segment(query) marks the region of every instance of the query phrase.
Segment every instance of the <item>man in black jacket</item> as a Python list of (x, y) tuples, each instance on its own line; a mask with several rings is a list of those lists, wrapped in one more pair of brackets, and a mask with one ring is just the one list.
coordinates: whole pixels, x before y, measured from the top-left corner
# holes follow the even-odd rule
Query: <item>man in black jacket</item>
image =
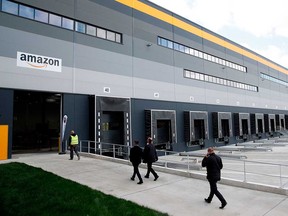
[(142, 149), (139, 146), (139, 141), (135, 140), (134, 142), (134, 146), (131, 148), (130, 153), (130, 160), (133, 166), (133, 174), (131, 178), (131, 180), (133, 180), (134, 182), (135, 176), (136, 174), (140, 182), (136, 183), (138, 184), (142, 184), (143, 182), (142, 178), (139, 171), (138, 167), (141, 162), (143, 153)]
[(220, 157), (214, 153), (214, 150), (211, 146), (208, 150), (207, 155), (203, 158), (202, 163), (202, 167), (206, 167), (207, 171), (207, 178), (209, 182), (210, 186), (210, 193), (207, 199), (205, 197), (205, 202), (210, 203), (211, 203), (212, 200), (214, 195), (214, 193), (221, 202), (221, 206), (218, 208), (222, 209), (228, 204), (220, 192), (218, 191), (217, 186), (217, 180), (218, 182), (221, 178), (221, 170), (223, 167), (222, 161)]
[(147, 143), (144, 149), (143, 158), (143, 162), (146, 163), (147, 163), (147, 174), (143, 177), (148, 178), (149, 178), (150, 171), (152, 173), (154, 177), (154, 181), (156, 181), (159, 177), (157, 173), (156, 173), (152, 167), (152, 163), (158, 161), (158, 157), (155, 146), (154, 146), (152, 142), (152, 138), (150, 137), (147, 138)]

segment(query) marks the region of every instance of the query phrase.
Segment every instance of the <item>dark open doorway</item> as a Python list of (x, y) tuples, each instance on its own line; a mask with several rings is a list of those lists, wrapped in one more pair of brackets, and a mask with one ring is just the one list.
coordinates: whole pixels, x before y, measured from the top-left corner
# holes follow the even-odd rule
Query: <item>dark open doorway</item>
[(156, 148), (161, 148), (165, 149), (167, 145), (169, 145), (172, 141), (172, 134), (171, 129), (172, 131), (171, 124), (171, 120), (165, 120), (157, 119), (157, 137), (158, 143), (156, 144)]
[(41, 92), (21, 91), (15, 91), (14, 96), (14, 103), (13, 136), (12, 153), (14, 153), (26, 151), (30, 152), (34, 151), (53, 150), (58, 150), (58, 141), (60, 129), (61, 94)]
[(103, 123), (102, 128), (103, 128), (102, 137), (101, 141), (105, 143), (119, 144), (124, 145), (124, 134), (125, 136), (124, 127), (124, 112), (118, 111), (103, 111), (103, 114), (102, 119)]

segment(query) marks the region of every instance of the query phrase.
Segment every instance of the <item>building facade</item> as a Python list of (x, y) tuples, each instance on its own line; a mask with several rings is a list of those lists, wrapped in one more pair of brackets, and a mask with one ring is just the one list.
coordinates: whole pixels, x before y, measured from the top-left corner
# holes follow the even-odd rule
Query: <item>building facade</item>
[(288, 126), (288, 88), (287, 69), (240, 45), (182, 17), (145, 0), (60, 0), (40, 1), (30, 0), (14, 1), (0, 0), (0, 100), (0, 125), (8, 125), (8, 158), (18, 151), (58, 147), (58, 141), (63, 116), (68, 115), (66, 131), (75, 130), (81, 140), (91, 140), (130, 146), (134, 139), (140, 140), (143, 146), (147, 136), (151, 136), (158, 148), (180, 151), (189, 151), (210, 146), (216, 146), (273, 136), (276, 131), (286, 130)]

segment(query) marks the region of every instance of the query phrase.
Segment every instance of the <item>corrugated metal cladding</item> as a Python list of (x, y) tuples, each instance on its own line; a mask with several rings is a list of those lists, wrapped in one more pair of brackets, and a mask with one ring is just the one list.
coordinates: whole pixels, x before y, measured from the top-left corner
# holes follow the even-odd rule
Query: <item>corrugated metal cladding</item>
[[(9, 138), (10, 154), (26, 132), (22, 128), (26, 121), (19, 122), (11, 109), (18, 109), (19, 96), (25, 101), (37, 92), (42, 92), (41, 97), (50, 103), (57, 100), (56, 113), (60, 116), (59, 120), (52, 123), (48, 121), (50, 114), (43, 112), (47, 118), (31, 127), (29, 133), (33, 134), (35, 125), (42, 124), (41, 136), (49, 129), (48, 137), (54, 131), (60, 131), (61, 116), (68, 114), (67, 134), (72, 129), (77, 131), (81, 139), (112, 142), (129, 146), (137, 138), (143, 146), (149, 131), (161, 148), (172, 149), (177, 151), (198, 149), (202, 147), (219, 145), (270, 136), (278, 130), (287, 130), (288, 88), (287, 69), (231, 41), (156, 5), (144, 0), (61, 0), (39, 1), (28, 0), (14, 1), (0, 0), (0, 46), (0, 97), (9, 103), (0, 109), (0, 124), (7, 124), (12, 134)], [(105, 97), (112, 98), (105, 109), (99, 105), (101, 101), (105, 101)], [(255, 114), (266, 114), (269, 118), (255, 118)], [(119, 104), (124, 103), (127, 108), (118, 110)], [(28, 118), (37, 119), (32, 112)], [(260, 130), (259, 125), (268, 130)], [(22, 148), (29, 144), (21, 143)], [(44, 141), (34, 140), (36, 144)], [(271, 113), (276, 117), (270, 118)]]

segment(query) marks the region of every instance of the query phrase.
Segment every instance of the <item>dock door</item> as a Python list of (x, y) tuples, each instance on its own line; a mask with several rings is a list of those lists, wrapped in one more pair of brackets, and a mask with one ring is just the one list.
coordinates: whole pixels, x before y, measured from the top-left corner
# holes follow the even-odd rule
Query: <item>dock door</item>
[(215, 142), (222, 142), (226, 144), (229, 143), (229, 137), (232, 137), (232, 124), (231, 113), (229, 112), (213, 112), (212, 115), (213, 136), (214, 139), (215, 137)]
[(204, 147), (205, 143), (205, 139), (208, 139), (208, 114), (207, 112), (197, 111), (185, 111), (184, 114), (184, 131), (185, 141), (187, 144), (187, 146), (198, 145), (200, 145), (200, 147)]
[(251, 134), (250, 114), (248, 113), (234, 113), (234, 133), (236, 137), (237, 140), (241, 140), (246, 141)]
[(145, 110), (145, 134), (146, 138), (151, 136), (153, 138), (153, 142), (157, 149), (163, 149), (172, 150), (172, 144), (177, 142), (176, 141), (176, 114), (175, 110)]
[(115, 144), (117, 152), (116, 153), (116, 157), (125, 157), (127, 156), (126, 152), (127, 148), (123, 148), (120, 146), (130, 146), (130, 99), (126, 98), (99, 97), (96, 97), (96, 141), (102, 143), (102, 149), (104, 155), (112, 156), (113, 152), (113, 144)]
[(260, 113), (256, 113), (254, 114), (250, 114), (251, 130), (251, 134), (256, 136), (256, 137), (260, 139), (261, 138), (263, 133), (264, 133), (264, 114)]

